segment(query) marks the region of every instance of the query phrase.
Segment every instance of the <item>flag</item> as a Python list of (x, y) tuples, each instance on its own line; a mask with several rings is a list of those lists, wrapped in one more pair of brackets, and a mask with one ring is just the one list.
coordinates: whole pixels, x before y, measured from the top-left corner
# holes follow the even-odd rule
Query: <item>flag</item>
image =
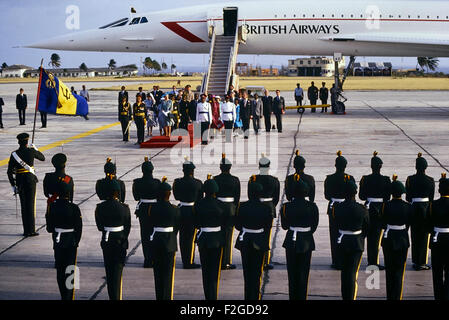
[(39, 85), (40, 87), (38, 109), (39, 111), (57, 115), (78, 116), (86, 116), (89, 114), (87, 101), (84, 97), (71, 93), (70, 89), (61, 81), (57, 77), (43, 69), (41, 81)]

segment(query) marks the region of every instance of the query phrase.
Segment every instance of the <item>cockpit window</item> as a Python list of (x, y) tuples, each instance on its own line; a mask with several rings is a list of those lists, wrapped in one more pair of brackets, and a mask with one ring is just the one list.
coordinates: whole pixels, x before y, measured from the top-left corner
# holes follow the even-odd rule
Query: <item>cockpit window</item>
[(128, 25), (132, 25), (139, 24), (139, 22), (141, 18), (140, 17), (132, 19), (131, 23)]
[(144, 23), (148, 23), (148, 19), (146, 17), (142, 17), (140, 22), (141, 24)]
[(125, 18), (121, 19), (112, 23), (106, 25), (102, 27), (99, 28), (101, 29), (105, 29), (111, 27), (117, 27), (122, 26), (127, 24), (129, 20), (128, 18)]

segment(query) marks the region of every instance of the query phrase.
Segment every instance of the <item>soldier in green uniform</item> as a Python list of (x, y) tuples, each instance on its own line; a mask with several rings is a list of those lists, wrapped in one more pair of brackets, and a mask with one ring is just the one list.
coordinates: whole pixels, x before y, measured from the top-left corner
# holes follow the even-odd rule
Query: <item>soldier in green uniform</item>
[(308, 197), (310, 202), (314, 203), (315, 195), (315, 181), (313, 176), (304, 173), (305, 165), (306, 161), (304, 157), (301, 156), (299, 150), (296, 150), (295, 155), (294, 162), (295, 174), (290, 175), (286, 178), (285, 183), (285, 191), (286, 197), (288, 201), (292, 201), (294, 196), (294, 190), (293, 185), (295, 185), (294, 177), (297, 175), (302, 180), (307, 183), (308, 187), (308, 194), (304, 197)]
[(218, 185), (210, 174), (208, 180), (204, 182), (204, 189), (205, 197), (195, 203), (194, 210), (194, 216), (195, 226), (199, 231), (196, 241), (199, 249), (202, 270), (203, 288), (206, 300), (218, 300), (219, 285), (223, 253), (223, 247), (225, 243), (225, 228), (228, 218), (229, 211), (224, 209), (224, 203), (218, 200), (216, 196), (219, 191)]
[(62, 180), (68, 184), (70, 189), (69, 196), (69, 201), (73, 202), (74, 189), (74, 185), (73, 178), (65, 173), (65, 169), (67, 160), (67, 156), (63, 153), (59, 153), (54, 155), (51, 161), (55, 169), (55, 171), (51, 173), (46, 173), (43, 183), (44, 195), (48, 198), (47, 202), (50, 204), (55, 201), (58, 197), (58, 189), (60, 181)]
[(449, 300), (449, 226), (449, 179), (446, 178), (446, 173), (443, 173), (439, 183), (439, 191), (441, 198), (433, 202), (430, 212), (430, 216), (428, 225), (432, 238), (430, 246), (431, 246), (432, 271), (433, 281), (434, 296), (436, 300)]
[(145, 103), (142, 102), (142, 97), (141, 95), (137, 95), (136, 99), (137, 99), (136, 103), (133, 106), (133, 116), (137, 129), (137, 137), (138, 139), (136, 145), (139, 145), (144, 142), (144, 135), (145, 131), (147, 114), (147, 110), (145, 106)]
[(132, 120), (133, 116), (133, 111), (127, 97), (123, 96), (121, 101), (119, 105), (119, 120), (121, 124), (122, 131), (123, 137), (123, 141), (129, 141), (130, 131), (130, 124)]
[(434, 196), (435, 183), (433, 178), (426, 175), (425, 172), (428, 166), (426, 159), (425, 159), (420, 152), (416, 161), (416, 174), (408, 177), (406, 183), (406, 200), (412, 204), (413, 211), (411, 227), (412, 260), (414, 269), (418, 271), (423, 270), (428, 270), (431, 268), (428, 264), (428, 250), (430, 235), (426, 227), (425, 223), (428, 218), (430, 204), (433, 200)]
[[(55, 187), (54, 194), (58, 194), (58, 198), (49, 205), (46, 216), (46, 228), (48, 232), (52, 234), (55, 263), (57, 271), (57, 282), (62, 300), (74, 300), (75, 296), (75, 286), (67, 287), (67, 278), (71, 276), (77, 277), (76, 270), (76, 265), (77, 249), (81, 238), (82, 230), (82, 219), (81, 212), (78, 206), (70, 202), (70, 196), (73, 190), (71, 184), (61, 180), (56, 184), (52, 186)], [(67, 268), (73, 266), (73, 271)]]
[(346, 196), (345, 192), (346, 178), (355, 183), (354, 178), (350, 175), (346, 175), (345, 171), (347, 164), (347, 160), (342, 156), (342, 152), (338, 150), (335, 162), (336, 172), (333, 174), (326, 177), (324, 184), (324, 193), (325, 197), (329, 202), (327, 213), (329, 218), (329, 228), (332, 262), (331, 267), (340, 271), (342, 262), (338, 255), (337, 248), (337, 240), (339, 236), (335, 221), (332, 214), (333, 206), (337, 203), (343, 202)]
[(153, 259), (150, 246), (150, 235), (154, 232), (150, 227), (148, 220), (148, 212), (150, 205), (156, 203), (159, 192), (161, 180), (153, 178), (153, 174), (154, 166), (147, 156), (145, 160), (141, 167), (143, 175), (142, 177), (134, 180), (132, 189), (134, 198), (138, 202), (135, 213), (139, 221), (142, 247), (144, 258), (144, 268), (151, 268), (153, 265)]
[(397, 179), (397, 175), (394, 175), (391, 185), (391, 191), (393, 199), (384, 203), (381, 215), (381, 221), (384, 232), (382, 242), (385, 264), (387, 300), (402, 300), (403, 282), (406, 264), (408, 249), (410, 247), (408, 231), (410, 225), (412, 212), (411, 205), (402, 199), (402, 195), (406, 192), (404, 185)]
[(35, 206), (36, 202), (36, 185), (38, 181), (33, 165), (35, 159), (42, 161), (46, 161), (44, 156), (33, 143), (29, 149), (28, 146), (29, 135), (26, 133), (21, 133), (17, 137), (20, 148), (12, 153), (9, 161), (7, 173), (9, 181), (12, 187), (14, 195), (18, 194), (20, 198), (21, 210), (24, 233), (24, 237), (31, 237), (39, 235), (35, 230), (35, 222), (36, 210)]
[(235, 218), (235, 213), (240, 201), (241, 191), (241, 187), (239, 178), (230, 174), (232, 163), (227, 159), (225, 154), (223, 154), (220, 166), (221, 174), (214, 177), (214, 179), (218, 186), (217, 199), (221, 201), (226, 212), (226, 219), (224, 228), (225, 242), (223, 250), (222, 269), (228, 270), (237, 268), (232, 262), (232, 252), (233, 244), (232, 246)]
[(381, 271), (385, 268), (379, 264), (379, 252), (381, 240), (382, 228), (381, 218), (380, 217), (383, 203), (390, 200), (390, 193), (391, 181), (389, 177), (381, 175), (381, 170), (383, 162), (376, 151), (375, 151), (371, 160), (371, 164), (372, 174), (363, 176), (360, 182), (360, 187), (359, 198), (365, 202), (365, 206), (369, 210), (370, 220), (369, 230), (367, 236), (367, 249), (368, 265), (376, 265)]
[(308, 283), (312, 252), (315, 250), (315, 244), (313, 234), (317, 229), (319, 221), (319, 213), (318, 208), (315, 203), (305, 200), (306, 195), (309, 193), (309, 185), (297, 174), (293, 179), (291, 186), (293, 189), (293, 195), (294, 199), (290, 202), (283, 205), (281, 211), (281, 224), (283, 229), (287, 231), (283, 246), (286, 250), (287, 269), (289, 285), (289, 296), (290, 300), (307, 300)]
[(179, 205), (181, 216), (180, 238), (179, 238), (182, 262), (185, 269), (196, 269), (201, 268), (199, 264), (194, 263), (195, 243), (194, 244), (196, 232), (193, 217), (193, 207), (196, 201), (202, 199), (203, 195), (202, 191), (203, 187), (202, 182), (194, 177), (194, 173), (195, 165), (186, 158), (183, 164), (183, 170), (184, 176), (181, 178), (175, 179), (173, 186), (173, 193), (176, 200), (180, 201)]
[[(277, 177), (269, 175), (269, 171), (271, 162), (263, 153), (259, 163), (259, 174), (255, 176), (256, 178), (256, 182), (261, 185), (263, 189), (261, 194), (260, 201), (269, 207), (272, 213), (273, 218), (276, 218), (276, 207), (279, 201), (280, 195), (280, 183)], [(268, 270), (273, 269), (273, 265), (270, 264), (270, 252), (269, 250), (265, 258), (265, 264), (264, 268)], [(249, 180), (248, 185), (248, 194), (249, 192), (249, 187), (251, 182)], [(270, 228), (269, 238), (271, 239), (271, 230)]]
[(126, 196), (126, 191), (125, 184), (121, 179), (117, 179), (116, 172), (116, 165), (113, 163), (111, 158), (107, 158), (107, 162), (104, 166), (104, 170), (106, 177), (96, 181), (96, 192), (100, 200), (106, 200), (109, 195), (109, 191), (110, 189), (108, 185), (113, 181), (117, 181), (120, 187), (119, 200), (124, 204)]
[(105, 188), (105, 192), (106, 200), (96, 206), (95, 219), (98, 230), (102, 232), (101, 246), (103, 253), (106, 274), (108, 293), (110, 300), (122, 300), (122, 280), (123, 268), (125, 263), (128, 246), (128, 238), (131, 227), (131, 218), (129, 206), (119, 201), (120, 191), (120, 185), (116, 180), (112, 180)]
[(263, 187), (260, 183), (256, 182), (256, 176), (253, 176), (248, 187), (248, 195), (249, 201), (241, 203), (237, 211), (235, 228), (240, 232), (236, 242), (235, 248), (241, 251), (244, 280), (244, 300), (261, 300), (260, 289), (265, 258), (270, 248), (270, 236), (273, 219), (272, 209), (260, 200), (263, 192)]
[(180, 211), (178, 207), (174, 206), (170, 203), (171, 187), (166, 181), (167, 179), (164, 177), (159, 185), (158, 198), (157, 203), (153, 204), (148, 208), (149, 216), (149, 226), (153, 231), (149, 237), (152, 254), (154, 261), (154, 280), (157, 300), (173, 300), (174, 277), (175, 269), (175, 262), (177, 247), (177, 235), (180, 225)]
[(362, 205), (356, 202), (355, 197), (357, 193), (357, 187), (355, 183), (347, 177), (344, 186), (345, 198), (344, 202), (334, 204), (332, 213), (339, 236), (337, 240), (337, 249), (342, 263), (341, 268), (341, 290), (343, 300), (356, 300), (357, 292), (357, 283), (358, 273), (363, 255), (365, 238), (367, 234), (369, 225), (369, 214), (367, 209)]

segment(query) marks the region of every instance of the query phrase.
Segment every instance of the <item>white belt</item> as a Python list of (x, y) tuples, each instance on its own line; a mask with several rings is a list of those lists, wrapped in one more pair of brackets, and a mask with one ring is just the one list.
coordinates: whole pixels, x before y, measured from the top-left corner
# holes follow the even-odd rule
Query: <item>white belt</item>
[(189, 202), (191, 203), (185, 202), (179, 202), (179, 206), (178, 204), (179, 207), (186, 206), (194, 206), (195, 202)]
[(293, 241), (296, 241), (297, 235), (298, 232), (302, 232), (303, 233), (312, 231), (310, 227), (291, 227), (289, 228), (292, 232), (293, 230)]
[(200, 231), (197, 237), (198, 240), (199, 238), (203, 232), (207, 232), (205, 233), (212, 232), (219, 232), (221, 231), (221, 227), (220, 226), (218, 227), (206, 227), (200, 228)]
[(141, 204), (146, 203), (157, 203), (157, 200), (155, 199), (140, 199), (138, 203), (137, 202), (136, 210), (139, 210)]
[(232, 197), (218, 197), (217, 200), (227, 203), (231, 203), (234, 202), (234, 198)]
[(62, 233), (71, 233), (75, 231), (74, 229), (67, 229), (55, 228), (55, 232), (57, 233), (56, 239), (56, 243), (59, 243), (60, 242), (60, 238)]
[(13, 152), (12, 155), (15, 160), (26, 170), (35, 175), (35, 171), (33, 167), (30, 166), (19, 157), (16, 152)]
[(166, 233), (170, 233), (174, 231), (174, 228), (172, 227), (154, 227), (153, 232), (150, 237), (150, 241), (153, 241), (153, 238), (156, 232)]
[(262, 229), (248, 229), (244, 227), (242, 227), (242, 233), (239, 237), (239, 240), (242, 241), (243, 241), (243, 240), (245, 233), (251, 233), (256, 234), (265, 232), (264, 231), (263, 227)]
[(382, 203), (384, 201), (383, 198), (367, 198), (367, 203), (365, 205), (366, 208), (369, 209), (372, 202), (377, 203)]
[(106, 232), (105, 237), (105, 242), (108, 242), (109, 234), (111, 232), (119, 232), (124, 230), (124, 226), (121, 226), (117, 227), (104, 227), (104, 231)]
[(384, 232), (384, 238), (387, 238), (388, 236), (389, 229), (390, 230), (396, 230), (394, 231), (406, 230), (406, 225), (389, 225), (388, 223), (387, 227)]
[(345, 199), (343, 199), (331, 198), (330, 209), (332, 209), (335, 202), (340, 203), (345, 201)]
[(363, 232), (361, 230), (355, 231), (349, 231), (339, 230), (340, 235), (338, 239), (337, 243), (340, 244), (342, 239), (344, 235), (359, 235)]
[(433, 242), (437, 242), (439, 233), (449, 233), (449, 228), (442, 228), (434, 227), (434, 230), (435, 234), (433, 238)]
[(260, 198), (260, 201), (263, 202), (269, 202), (273, 201), (273, 198)]
[(429, 202), (429, 198), (412, 198), (412, 202), (411, 202), (412, 204), (416, 202)]

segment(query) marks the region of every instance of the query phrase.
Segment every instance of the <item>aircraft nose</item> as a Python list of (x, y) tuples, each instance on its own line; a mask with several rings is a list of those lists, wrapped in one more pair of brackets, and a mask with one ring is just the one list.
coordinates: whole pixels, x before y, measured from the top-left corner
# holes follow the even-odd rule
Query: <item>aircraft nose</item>
[(70, 36), (64, 36), (56, 37), (38, 42), (28, 45), (24, 46), (27, 48), (48, 49), (57, 49), (62, 50), (69, 49), (71, 45), (73, 45), (75, 41), (75, 37), (68, 35)]

